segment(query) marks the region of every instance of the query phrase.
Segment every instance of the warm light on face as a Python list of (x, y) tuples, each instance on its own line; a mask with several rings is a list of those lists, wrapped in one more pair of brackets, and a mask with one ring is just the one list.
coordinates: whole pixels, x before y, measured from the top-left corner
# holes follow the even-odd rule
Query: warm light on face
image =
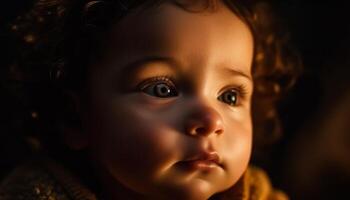
[(220, 5), (217, 11), (192, 13), (184, 10), (170, 3), (165, 3), (160, 6), (131, 14), (115, 25), (108, 51), (108, 58), (92, 68), (89, 77), (89, 101), (91, 105), (86, 118), (85, 130), (89, 130), (90, 140), (89, 144), (102, 173), (102, 181), (113, 194), (113, 184), (117, 183), (134, 192), (151, 198), (200, 199), (207, 199), (214, 194), (225, 190), (234, 185), (246, 169), (250, 156), (252, 135), (251, 112), (250, 108), (253, 85), (251, 78), (251, 65), (253, 53), (253, 40), (249, 28), (226, 6)]

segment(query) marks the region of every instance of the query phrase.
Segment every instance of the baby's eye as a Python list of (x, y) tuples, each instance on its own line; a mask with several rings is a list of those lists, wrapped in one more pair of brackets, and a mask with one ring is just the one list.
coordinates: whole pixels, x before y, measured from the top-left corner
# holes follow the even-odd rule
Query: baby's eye
[(175, 86), (169, 78), (165, 77), (156, 77), (149, 80), (147, 80), (145, 84), (142, 86), (140, 88), (141, 91), (149, 95), (161, 98), (166, 98), (178, 96), (178, 93)]
[(229, 89), (231, 90), (228, 90), (221, 94), (218, 98), (218, 100), (219, 100), (232, 106), (237, 106), (238, 102), (238, 100), (239, 92), (233, 89)]

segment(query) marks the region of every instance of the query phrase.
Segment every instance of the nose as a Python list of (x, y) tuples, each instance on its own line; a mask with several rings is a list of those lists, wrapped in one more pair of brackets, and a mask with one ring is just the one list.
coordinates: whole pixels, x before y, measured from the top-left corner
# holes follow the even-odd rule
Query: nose
[(224, 132), (223, 121), (220, 114), (215, 110), (212, 108), (208, 106), (195, 106), (194, 110), (191, 113), (188, 117), (185, 122), (185, 129), (187, 134), (194, 136), (208, 136), (211, 134), (215, 134), (219, 135), (223, 133)]

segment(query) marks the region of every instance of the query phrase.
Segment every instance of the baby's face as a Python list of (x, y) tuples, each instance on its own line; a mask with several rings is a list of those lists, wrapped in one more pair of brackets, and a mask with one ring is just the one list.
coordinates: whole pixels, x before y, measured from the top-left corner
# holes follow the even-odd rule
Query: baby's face
[(234, 185), (246, 169), (251, 154), (252, 128), (250, 108), (253, 84), (251, 76), (251, 68), (253, 52), (253, 39), (249, 28), (228, 8), (221, 4), (217, 12), (189, 12), (170, 3), (164, 3), (160, 7), (147, 9), (130, 15), (114, 25), (104, 59), (90, 68), (89, 76), (88, 109), (84, 118), (84, 124), (89, 136), (89, 143), (93, 158), (98, 164), (98, 169), (104, 186), (111, 196), (116, 196), (122, 185), (124, 191), (134, 192), (155, 199), (205, 199)]

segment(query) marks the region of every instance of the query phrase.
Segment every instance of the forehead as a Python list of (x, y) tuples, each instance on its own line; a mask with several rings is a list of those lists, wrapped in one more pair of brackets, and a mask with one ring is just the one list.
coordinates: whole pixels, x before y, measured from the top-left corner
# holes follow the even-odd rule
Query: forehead
[(136, 59), (146, 56), (174, 57), (185, 63), (190, 61), (195, 63), (196, 59), (203, 61), (203, 57), (208, 62), (224, 61), (239, 65), (250, 65), (253, 46), (253, 41), (251, 32), (248, 26), (223, 3), (219, 3), (216, 10), (189, 11), (170, 2), (164, 2), (158, 6), (137, 10), (129, 14), (115, 25), (111, 35), (110, 46), (114, 55), (117, 55), (121, 62), (125, 59)]

